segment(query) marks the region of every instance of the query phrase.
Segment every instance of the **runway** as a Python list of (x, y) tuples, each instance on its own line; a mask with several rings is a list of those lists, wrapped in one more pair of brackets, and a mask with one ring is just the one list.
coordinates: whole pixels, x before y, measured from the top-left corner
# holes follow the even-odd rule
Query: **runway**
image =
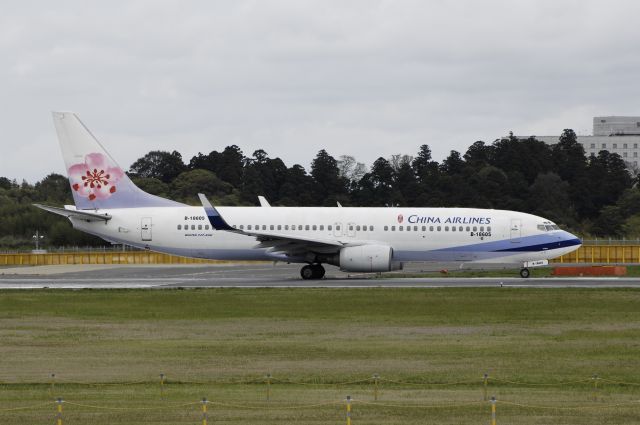
[[(524, 279), (516, 277), (464, 278), (442, 277), (412, 278), (400, 277), (392, 272), (381, 276), (362, 274), (349, 274), (341, 272), (336, 268), (327, 268), (327, 278), (316, 281), (304, 281), (299, 278), (299, 265), (257, 263), (253, 264), (197, 265), (182, 266), (168, 265), (164, 266), (150, 265), (120, 266), (116, 265), (54, 266), (12, 268), (0, 269), (0, 289), (127, 289), (152, 288), (156, 289), (195, 288), (433, 288), (454, 287), (463, 288), (486, 287), (537, 288), (640, 288), (640, 278), (534, 278)], [(404, 271), (412, 273), (424, 270), (415, 266)]]

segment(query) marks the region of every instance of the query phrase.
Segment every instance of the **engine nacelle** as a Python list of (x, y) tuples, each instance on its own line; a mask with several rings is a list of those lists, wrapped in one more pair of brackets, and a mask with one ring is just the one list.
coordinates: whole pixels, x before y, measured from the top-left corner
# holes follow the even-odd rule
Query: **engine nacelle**
[(339, 254), (339, 266), (342, 271), (353, 272), (383, 272), (397, 269), (392, 262), (392, 255), (393, 251), (391, 247), (386, 245), (372, 245), (364, 245), (342, 248)]

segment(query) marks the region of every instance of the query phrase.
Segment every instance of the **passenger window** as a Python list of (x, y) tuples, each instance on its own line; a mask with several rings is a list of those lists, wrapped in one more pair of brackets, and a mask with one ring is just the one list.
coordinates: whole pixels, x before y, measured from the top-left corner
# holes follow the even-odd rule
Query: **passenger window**
[(491, 227), (487, 227), (487, 232), (491, 232)]
[(449, 231), (449, 227), (447, 226), (445, 226), (445, 231), (449, 232), (447, 231)]
[(247, 228), (248, 230), (252, 230), (252, 225), (248, 225)]
[[(243, 230), (244, 230), (244, 225), (240, 225), (240, 229)], [(208, 226), (207, 226), (204, 228), (208, 230)]]
[(308, 230), (306, 231), (310, 230), (310, 226), (308, 225), (306, 225), (305, 228), (305, 230)]
[(388, 231), (388, 226), (384, 226), (384, 231)]
[(470, 227), (468, 225), (466, 228), (467, 233), (468, 232), (470, 231)]
[(391, 231), (395, 231), (395, 226), (391, 226)]
[(262, 230), (266, 230), (266, 225), (262, 225)]
[(480, 229), (481, 232), (484, 232), (484, 226), (481, 226)]
[(191, 230), (195, 230), (196, 228), (196, 226), (195, 225), (191, 225)]
[(340, 231), (341, 230), (341, 226), (339, 225), (337, 225), (336, 228), (337, 231)]
[(454, 226), (452, 226), (451, 230), (455, 232), (456, 231), (456, 227)]
[(476, 230), (477, 232), (477, 228), (475, 225), (473, 228), (474, 233)]
[(433, 232), (434, 230), (434, 226), (430, 226), (429, 229), (430, 232)]
[[(202, 225), (198, 225), (198, 230), (202, 230)], [(234, 227), (235, 229), (235, 226)]]
[(374, 231), (374, 226), (369, 226), (369, 230), (372, 231)]
[(411, 226), (407, 226), (406, 230), (409, 231), (411, 231), (411, 229), (412, 231)]
[(425, 232), (426, 230), (426, 226), (422, 226), (422, 231)]
[(404, 227), (403, 226), (399, 226), (398, 229), (399, 231), (403, 231), (404, 229)]
[(177, 226), (177, 230), (181, 230), (182, 226), (180, 224), (178, 225)]
[(270, 230), (274, 230), (274, 225), (270, 225)]
[(441, 230), (441, 226), (437, 226), (437, 231), (440, 232)]
[(312, 228), (312, 230), (316, 231), (317, 229), (317, 225), (313, 225)]
[(418, 226), (414, 226), (414, 231), (418, 231)]
[(328, 230), (331, 231), (332, 229), (332, 225), (328, 225)]
[(298, 225), (298, 229), (299, 231), (303, 230), (303, 225)]
[(280, 230), (278, 231), (282, 230), (282, 225), (277, 225), (277, 230)]
[(320, 225), (319, 228), (320, 231), (323, 231), (324, 229), (324, 225)]
[(353, 231), (354, 229), (353, 225), (349, 225), (348, 229), (349, 231)]
[(357, 225), (356, 227), (356, 231), (360, 231), (360, 225)]
[(209, 230), (209, 225), (205, 225), (205, 230)]

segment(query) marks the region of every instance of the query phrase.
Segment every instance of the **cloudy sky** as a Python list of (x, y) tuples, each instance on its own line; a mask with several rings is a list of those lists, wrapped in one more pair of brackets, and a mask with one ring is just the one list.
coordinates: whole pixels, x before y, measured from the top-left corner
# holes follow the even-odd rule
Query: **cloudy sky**
[(594, 115), (640, 115), (640, 1), (534, 0), (477, 1), (373, 0), (288, 0), (51, 2), (22, 0), (4, 2), (0, 16), (0, 175), (35, 182), (51, 172), (64, 172), (50, 115), (50, 110), (75, 110), (123, 167), (128, 168), (134, 160), (153, 149), (178, 150), (186, 158), (237, 143), (247, 156), (260, 147), (289, 165), (299, 163), (306, 167), (322, 147), (334, 156), (352, 155), (369, 166), (377, 157), (398, 153), (415, 154), (421, 144), (429, 144), (439, 161), (453, 149), (463, 152), (475, 140), (491, 141), (508, 133), (546, 135), (559, 134), (563, 128), (573, 128), (580, 134), (590, 134)]

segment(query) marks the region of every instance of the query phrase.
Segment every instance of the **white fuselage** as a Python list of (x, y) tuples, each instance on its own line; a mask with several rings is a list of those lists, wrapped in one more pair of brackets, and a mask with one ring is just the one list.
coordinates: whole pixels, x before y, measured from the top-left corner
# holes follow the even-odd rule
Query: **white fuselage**
[[(229, 225), (239, 230), (269, 232), (293, 237), (337, 241), (344, 245), (380, 244), (392, 247), (394, 262), (437, 261), (516, 263), (554, 258), (577, 249), (581, 243), (575, 236), (560, 229), (545, 219), (533, 215), (511, 211), (457, 208), (364, 208), (282, 207), (216, 207)], [(95, 212), (111, 214), (112, 219), (106, 222), (88, 221), (71, 217), (74, 227), (101, 237), (109, 241), (182, 256), (227, 260), (274, 260), (296, 262), (314, 262), (308, 257), (285, 256), (259, 244), (255, 236), (213, 229), (203, 207), (184, 207), (104, 209)]]

